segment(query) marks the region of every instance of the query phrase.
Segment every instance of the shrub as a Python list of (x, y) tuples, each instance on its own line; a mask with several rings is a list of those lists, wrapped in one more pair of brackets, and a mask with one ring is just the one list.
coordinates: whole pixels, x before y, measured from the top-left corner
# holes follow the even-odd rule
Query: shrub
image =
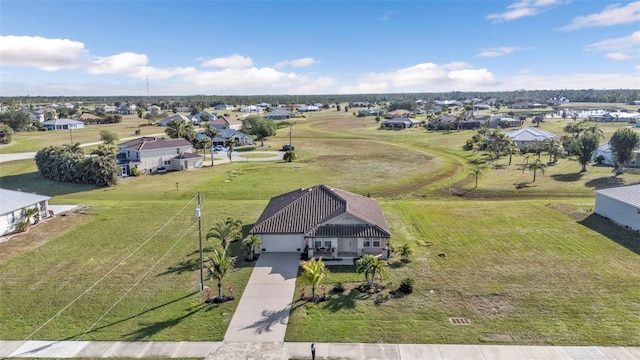
[(413, 292), (415, 281), (413, 278), (406, 278), (404, 279), (403, 279), (399, 287), (399, 290), (407, 294), (409, 294)]
[(141, 131), (140, 133), (140, 129), (136, 129), (135, 133), (133, 134), (138, 135), (140, 135)]
[(17, 223), (15, 227), (16, 232), (22, 232), (26, 231), (29, 226), (29, 223), (26, 221), (21, 221)]
[(332, 290), (333, 292), (337, 293), (341, 293), (345, 291), (344, 285), (340, 282), (339, 282), (335, 284)]
[(137, 177), (141, 175), (142, 173), (142, 171), (138, 168), (132, 168), (130, 171), (131, 175)]

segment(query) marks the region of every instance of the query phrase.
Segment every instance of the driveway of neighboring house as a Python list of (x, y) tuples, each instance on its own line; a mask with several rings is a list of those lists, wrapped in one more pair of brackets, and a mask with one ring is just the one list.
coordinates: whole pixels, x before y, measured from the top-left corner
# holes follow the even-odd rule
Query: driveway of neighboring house
[(290, 312), (300, 258), (299, 253), (262, 253), (259, 258), (252, 272), (251, 276), (237, 307), (224, 338), (225, 342), (283, 342)]

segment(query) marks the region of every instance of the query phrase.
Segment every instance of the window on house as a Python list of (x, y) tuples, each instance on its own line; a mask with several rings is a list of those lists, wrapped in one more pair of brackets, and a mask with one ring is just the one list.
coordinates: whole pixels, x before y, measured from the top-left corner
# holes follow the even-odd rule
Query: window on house
[(180, 154), (180, 149), (178, 148), (176, 148), (176, 154)]
[(331, 244), (331, 240), (325, 240), (325, 246), (326, 248), (330, 248), (332, 247)]
[(170, 165), (171, 163), (171, 161), (170, 160), (167, 160), (163, 161), (163, 164), (166, 165)]
[(371, 247), (371, 241), (369, 240), (364, 240), (363, 243), (364, 247)]
[(322, 244), (321, 240), (315, 240), (314, 244), (315, 246), (315, 248), (319, 248), (323, 246), (320, 244)]
[(373, 247), (380, 247), (381, 243), (380, 240), (373, 240)]

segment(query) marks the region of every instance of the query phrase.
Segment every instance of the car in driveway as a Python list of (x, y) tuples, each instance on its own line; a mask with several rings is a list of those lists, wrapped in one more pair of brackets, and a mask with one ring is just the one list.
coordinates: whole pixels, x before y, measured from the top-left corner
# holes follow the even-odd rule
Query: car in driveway
[(221, 145), (215, 145), (213, 148), (214, 151), (220, 152), (225, 150), (225, 148)]

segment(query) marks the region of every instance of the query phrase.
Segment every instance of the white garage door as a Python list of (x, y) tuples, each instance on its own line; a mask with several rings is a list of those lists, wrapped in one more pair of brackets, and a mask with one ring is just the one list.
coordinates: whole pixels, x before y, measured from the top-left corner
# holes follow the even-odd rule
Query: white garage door
[(261, 239), (263, 252), (301, 252), (303, 249), (303, 239), (302, 235), (260, 235)]

